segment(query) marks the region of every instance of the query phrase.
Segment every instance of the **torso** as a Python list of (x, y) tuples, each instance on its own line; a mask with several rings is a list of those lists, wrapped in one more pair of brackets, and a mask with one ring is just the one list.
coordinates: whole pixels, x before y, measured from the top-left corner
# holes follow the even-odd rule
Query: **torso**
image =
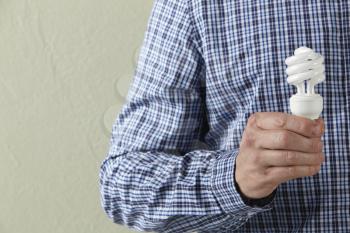
[(278, 190), (273, 210), (261, 213), (247, 221), (238, 231), (245, 232), (350, 232), (350, 139), (349, 135), (350, 125), (350, 108), (349, 104), (350, 86), (349, 78), (350, 72), (350, 1), (285, 1), (214, 0), (206, 1), (192, 1), (196, 25), (202, 41), (202, 52), (206, 67), (206, 98), (211, 100), (206, 102), (209, 130), (205, 139), (207, 144), (214, 149), (227, 149), (238, 148), (247, 119), (251, 113), (268, 111), (289, 112), (289, 99), (296, 90), (286, 82), (285, 59), (293, 54), (294, 49), (306, 45), (325, 56), (326, 81), (316, 86), (316, 91), (324, 98), (324, 108), (321, 116), (326, 122), (326, 131), (323, 139), (326, 160), (320, 173), (315, 176), (291, 181), (281, 185)]

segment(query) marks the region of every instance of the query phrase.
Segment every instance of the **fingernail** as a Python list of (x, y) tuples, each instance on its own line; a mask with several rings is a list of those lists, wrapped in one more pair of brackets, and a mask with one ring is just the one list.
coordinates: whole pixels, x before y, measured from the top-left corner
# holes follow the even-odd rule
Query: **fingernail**
[(252, 125), (255, 124), (256, 120), (256, 116), (255, 115), (251, 115), (248, 120), (248, 124), (249, 122), (251, 126)]

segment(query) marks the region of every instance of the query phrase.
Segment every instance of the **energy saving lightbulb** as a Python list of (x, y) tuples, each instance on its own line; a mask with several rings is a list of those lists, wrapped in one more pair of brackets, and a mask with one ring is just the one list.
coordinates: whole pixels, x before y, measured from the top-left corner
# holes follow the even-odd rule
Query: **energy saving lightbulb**
[(294, 56), (288, 57), (285, 61), (288, 67), (286, 70), (288, 76), (287, 81), (289, 84), (294, 85), (297, 89), (297, 93), (290, 98), (290, 107), (292, 114), (305, 117), (313, 120), (319, 118), (320, 115), (323, 109), (323, 100), (322, 96), (316, 93), (314, 89), (315, 85), (325, 80), (325, 73), (324, 60), (323, 56), (315, 52), (311, 49), (306, 47), (300, 47), (294, 51)]

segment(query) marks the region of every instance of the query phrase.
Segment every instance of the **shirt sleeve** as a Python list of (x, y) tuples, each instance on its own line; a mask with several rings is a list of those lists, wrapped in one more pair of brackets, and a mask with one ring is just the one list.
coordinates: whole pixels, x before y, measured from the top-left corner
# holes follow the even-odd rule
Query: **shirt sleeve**
[(190, 11), (186, 0), (155, 0), (132, 83), (127, 95), (127, 99), (113, 125), (108, 154), (101, 165), (100, 176), (101, 203), (105, 212), (115, 223), (125, 225), (135, 230), (161, 232), (178, 232), (205, 231), (225, 229), (236, 229), (257, 213), (271, 209), (272, 202), (260, 207), (247, 206), (235, 188), (234, 177), (235, 160), (239, 149), (225, 150), (215, 150), (195, 148), (194, 143), (203, 137), (203, 128), (205, 124), (205, 101), (200, 88), (201, 80), (205, 78), (205, 68), (195, 30), (189, 17)]

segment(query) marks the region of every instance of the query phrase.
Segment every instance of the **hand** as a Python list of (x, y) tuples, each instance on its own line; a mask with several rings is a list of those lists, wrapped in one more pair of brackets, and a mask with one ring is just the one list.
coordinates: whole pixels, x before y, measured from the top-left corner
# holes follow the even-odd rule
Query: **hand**
[(261, 112), (252, 114), (249, 118), (240, 143), (239, 152), (236, 161), (235, 179), (242, 193), (249, 198), (262, 198), (268, 196), (276, 189), (278, 185), (289, 180), (314, 175), (318, 173), (325, 158), (322, 152), (323, 146), (321, 139), (324, 132), (324, 121), (320, 118), (313, 121), (309, 119), (284, 113), (272, 112)]

